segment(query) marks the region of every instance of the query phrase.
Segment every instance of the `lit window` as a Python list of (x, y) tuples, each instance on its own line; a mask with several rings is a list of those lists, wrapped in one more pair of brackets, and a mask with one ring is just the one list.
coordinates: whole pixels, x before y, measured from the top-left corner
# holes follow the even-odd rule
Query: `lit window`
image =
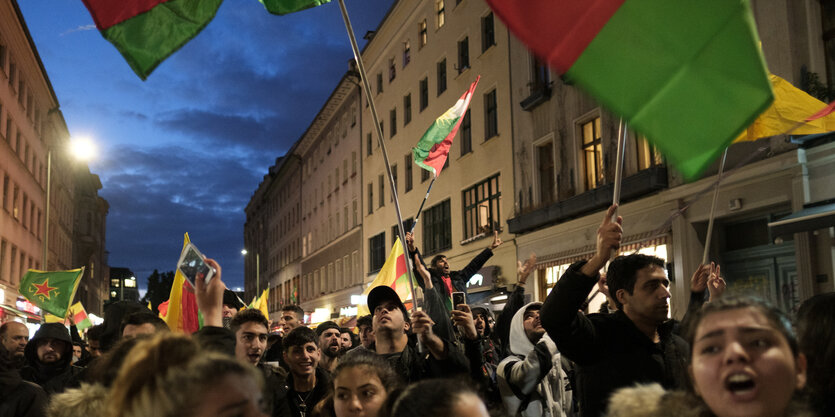
[(464, 212), (464, 239), (493, 232), (495, 230), (500, 230), (500, 209), (501, 197), (500, 176), (497, 174), (467, 189), (463, 192)]
[(583, 139), (582, 146), (583, 157), (585, 173), (585, 182), (586, 190), (590, 190), (598, 187), (603, 184), (604, 177), (601, 138), (601, 119), (598, 117), (581, 125)]

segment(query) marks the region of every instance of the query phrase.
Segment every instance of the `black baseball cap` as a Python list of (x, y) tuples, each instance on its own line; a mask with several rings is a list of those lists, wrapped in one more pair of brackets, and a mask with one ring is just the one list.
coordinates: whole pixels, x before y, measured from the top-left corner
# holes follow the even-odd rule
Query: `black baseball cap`
[(387, 301), (394, 301), (403, 314), (404, 319), (408, 320), (408, 312), (397, 293), (389, 286), (382, 285), (373, 288), (369, 293), (367, 299), (367, 304), (373, 318), (373, 316), (377, 306)]

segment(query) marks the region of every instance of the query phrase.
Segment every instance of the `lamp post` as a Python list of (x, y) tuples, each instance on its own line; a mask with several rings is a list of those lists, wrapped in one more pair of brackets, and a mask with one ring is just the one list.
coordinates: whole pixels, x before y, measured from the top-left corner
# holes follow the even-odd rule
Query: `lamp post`
[[(48, 244), (49, 238), (49, 230), (51, 206), (51, 182), (52, 160), (52, 148), (48, 148), (47, 153), (47, 182), (45, 196), (46, 203), (45, 216), (43, 247), (43, 259), (42, 268), (49, 271), (48, 264), (48, 258), (49, 248)], [(91, 141), (87, 139), (76, 139), (70, 142), (71, 148), (70, 150), (75, 159), (85, 161), (92, 159), (96, 152), (95, 147)]]
[[(256, 252), (255, 257), (256, 255), (256, 291), (255, 295), (257, 298), (260, 293), (260, 254)], [(242, 249), (241, 252), (242, 255), (246, 256), (248, 253), (247, 249)]]

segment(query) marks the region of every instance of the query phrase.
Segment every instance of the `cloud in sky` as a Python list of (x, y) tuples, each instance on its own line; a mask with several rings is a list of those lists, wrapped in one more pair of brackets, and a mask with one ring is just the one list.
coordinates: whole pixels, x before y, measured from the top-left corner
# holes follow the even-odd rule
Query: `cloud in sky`
[[(104, 187), (99, 193), (111, 203), (106, 234), (110, 266), (130, 267), (143, 284), (153, 269), (173, 270), (186, 232), (207, 256), (218, 258), (223, 268), (223, 278), (230, 287), (243, 285), (243, 210), (268, 169), (305, 130), (348, 68), (348, 62), (353, 56), (337, 4), (331, 4), (281, 17), (268, 14), (258, 1), (226, 1), (204, 31), (158, 67), (146, 82), (139, 80), (116, 51), (93, 27), (92, 19), (80, 1), (20, 2), (23, 14), (59, 100), (71, 134), (90, 136), (100, 143), (102, 159), (91, 163), (92, 170), (100, 175)], [(349, 0), (347, 5), (360, 41), (365, 31), (375, 29), (394, 0)]]

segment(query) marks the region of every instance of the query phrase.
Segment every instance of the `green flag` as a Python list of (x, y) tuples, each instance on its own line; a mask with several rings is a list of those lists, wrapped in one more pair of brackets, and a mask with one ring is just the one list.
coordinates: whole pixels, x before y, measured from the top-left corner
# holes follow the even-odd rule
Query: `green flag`
[(74, 295), (84, 271), (84, 267), (72, 270), (44, 272), (30, 269), (21, 279), (19, 291), (25, 298), (43, 310), (56, 316), (64, 318), (69, 310)]
[(303, 10), (321, 5), (329, 2), (332, 0), (260, 0), (261, 2), (270, 13), (278, 15), (283, 15)]

